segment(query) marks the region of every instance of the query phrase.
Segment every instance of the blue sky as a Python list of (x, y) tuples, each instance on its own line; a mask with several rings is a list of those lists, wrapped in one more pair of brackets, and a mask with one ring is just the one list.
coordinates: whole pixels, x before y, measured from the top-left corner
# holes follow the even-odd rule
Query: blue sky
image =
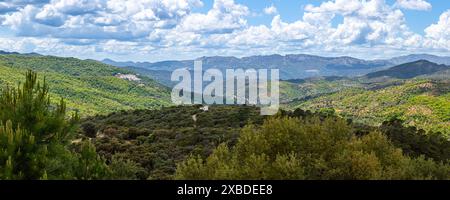
[[(322, 3), (328, 0), (239, 0), (235, 2), (247, 5), (253, 12), (260, 12), (264, 10), (264, 8), (274, 5), (281, 14), (283, 19), (287, 22), (294, 22), (303, 16), (305, 5), (310, 4), (318, 6)], [(415, 32), (423, 34), (425, 28), (431, 24), (436, 22), (441, 14), (450, 8), (450, 2), (443, 0), (427, 0), (432, 5), (432, 9), (428, 11), (406, 10), (403, 11), (409, 27)], [(249, 18), (249, 24), (254, 25), (265, 24), (269, 26), (273, 18), (269, 15), (260, 15)], [(214, 0), (206, 0), (204, 3), (204, 7), (198, 9), (199, 12), (207, 12), (212, 7)], [(395, 4), (396, 0), (388, 0), (387, 3), (392, 5)], [(341, 18), (337, 17), (337, 19), (333, 21), (335, 25), (341, 21)]]
[(0, 48), (7, 51), (32, 52), (61, 56), (68, 56), (97, 59), (110, 58), (117, 60), (152, 61), (179, 59), (190, 59), (202, 56), (235, 56), (239, 57), (251, 55), (305, 53), (326, 56), (350, 56), (368, 59), (384, 58), (414, 53), (430, 53), (440, 55), (450, 55), (450, 3), (446, 0), (10, 0), (0, 2)]
[[(297, 20), (303, 16), (304, 10), (304, 6), (308, 4), (319, 6), (322, 3), (327, 1), (325, 0), (265, 0), (267, 1), (261, 0), (240, 0), (235, 2), (237, 2), (248, 5), (255, 12), (261, 12), (265, 8), (274, 5), (277, 7), (278, 12), (281, 13), (283, 19), (288, 22), (293, 22)], [(403, 10), (408, 26), (415, 32), (423, 34), (425, 28), (429, 26), (429, 25), (438, 21), (440, 15), (447, 10), (450, 9), (450, 2), (446, 0), (428, 0), (429, 3), (432, 4), (432, 9), (428, 11), (407, 10)], [(269, 25), (273, 17), (266, 15), (261, 15), (249, 19), (249, 23), (255, 25), (261, 24), (265, 24)], [(213, 0), (205, 1), (205, 6), (202, 11), (204, 11), (212, 7)], [(393, 0), (387, 1), (387, 3), (392, 5), (397, 1)], [(341, 21), (337, 19), (334, 21), (335, 25)]]

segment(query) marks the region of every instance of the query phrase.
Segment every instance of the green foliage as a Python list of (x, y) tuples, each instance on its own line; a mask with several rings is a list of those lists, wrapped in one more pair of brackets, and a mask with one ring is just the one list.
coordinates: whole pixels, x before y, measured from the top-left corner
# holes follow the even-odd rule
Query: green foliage
[(81, 127), (83, 132), (84, 132), (87, 137), (92, 138), (96, 137), (97, 132), (96, 125), (94, 123), (90, 122), (87, 122), (83, 123)]
[(403, 121), (398, 119), (392, 119), (392, 120), (384, 122), (380, 128), (380, 130), (390, 138), (394, 145), (402, 149), (404, 153), (413, 157), (425, 156), (432, 159), (436, 161), (441, 161), (449, 163), (450, 159), (450, 141), (446, 137), (439, 133), (435, 133), (431, 132), (427, 134), (423, 129), (418, 130), (414, 127), (403, 127)]
[(37, 179), (43, 177), (45, 172), (41, 167), (46, 164), (43, 162), (47, 153), (46, 149), (42, 149), (37, 146), (35, 137), (21, 128), (13, 129), (11, 121), (7, 121), (5, 125), (0, 125), (0, 179), (7, 179), (11, 180), (32, 178)]
[(323, 109), (334, 108), (339, 115), (345, 117), (353, 119), (358, 122), (374, 126), (378, 126), (384, 121), (394, 118), (398, 118), (403, 120), (404, 124), (410, 126), (414, 126), (427, 131), (440, 132), (448, 137), (450, 134), (450, 123), (449, 119), (450, 107), (450, 99), (449, 80), (444, 80), (415, 79), (404, 81), (389, 81), (383, 85), (380, 83), (367, 83), (368, 86), (361, 88), (351, 88), (342, 90), (336, 94), (323, 95), (319, 97), (299, 102), (292, 102), (291, 107), (299, 108), (316, 111)]
[(145, 173), (145, 172), (144, 168), (140, 167), (139, 164), (131, 160), (125, 158), (123, 158), (127, 156), (123, 154), (119, 154), (112, 156), (111, 162), (109, 166), (112, 172), (111, 177), (111, 179), (118, 180), (136, 180), (141, 175), (139, 174)]
[(94, 146), (87, 144), (82, 145), (80, 153), (70, 151), (67, 145), (73, 137), (77, 126), (78, 117), (76, 114), (67, 120), (66, 115), (65, 103), (62, 99), (59, 104), (55, 106), (51, 103), (46, 83), (41, 84), (37, 79), (37, 74), (30, 71), (26, 75), (25, 83), (17, 88), (6, 87), (2, 92), (0, 98), (0, 133), (0, 179), (97, 179), (105, 177), (108, 172), (107, 166), (104, 163), (96, 154)]
[(76, 114), (69, 120), (65, 120), (66, 107), (64, 102), (62, 99), (55, 108), (51, 108), (50, 98), (48, 92), (48, 87), (45, 81), (42, 85), (37, 81), (37, 73), (28, 72), (26, 75), (26, 80), (23, 85), (19, 85), (18, 89), (7, 87), (2, 91), (0, 98), (0, 121), (4, 123), (10, 119), (12, 123), (12, 127), (17, 127), (20, 125), (27, 131), (33, 133), (36, 138), (37, 143), (63, 142), (68, 140), (71, 136), (68, 134), (74, 131), (76, 121), (78, 118)]
[[(337, 179), (449, 179), (449, 165), (450, 145), (448, 139), (440, 133), (449, 134), (449, 97), (448, 80), (419, 79), (402, 81), (392, 80), (377, 83), (364, 80), (341, 78), (308, 79), (297, 82), (283, 82), (281, 95), (288, 108), (306, 108), (315, 112), (301, 110), (283, 111), (263, 124), (265, 117), (260, 116), (258, 108), (247, 106), (212, 106), (206, 111), (197, 106), (160, 107), (170, 105), (168, 89), (147, 78), (137, 81), (125, 80), (115, 76), (119, 73), (128, 75), (129, 71), (90, 60), (44, 56), (0, 55), (0, 96), (0, 179), (77, 179), (81, 180), (104, 179)], [(46, 79), (38, 77), (27, 69), (33, 69), (44, 74)], [(79, 126), (77, 110), (85, 117)], [(21, 85), (23, 73), (27, 78)], [(67, 112), (74, 113), (69, 118)], [(110, 113), (106, 115), (92, 115)]]
[(285, 107), (290, 108), (294, 107), (300, 102), (315, 98), (324, 95), (331, 94), (350, 88), (361, 88), (363, 85), (357, 80), (353, 80), (348, 78), (330, 77), (325, 77), (323, 78), (312, 78), (296, 80), (282, 81), (280, 83), (280, 95), (281, 101)]
[(338, 118), (331, 118), (307, 117), (302, 119), (292, 118), (275, 118), (267, 120), (261, 127), (248, 126), (243, 129), (237, 144), (230, 149), (224, 144), (218, 147), (206, 160), (195, 156), (179, 164), (177, 169), (176, 178), (181, 179), (315, 179), (433, 179), (449, 179), (450, 166), (437, 163), (423, 158), (413, 159), (403, 155), (401, 150), (397, 148), (382, 134), (375, 132), (359, 137), (353, 135), (351, 128), (346, 121)]
[[(176, 169), (176, 163), (183, 161), (191, 154), (195, 154), (205, 158), (222, 142), (234, 143), (242, 127), (249, 123), (261, 124), (263, 119), (258, 108), (246, 106), (210, 106), (208, 111), (202, 111), (200, 106), (178, 106), (165, 108), (158, 110), (141, 110), (117, 112), (104, 116), (89, 117), (83, 120), (81, 127), (89, 127), (94, 124), (97, 133), (92, 140), (100, 154), (107, 159), (108, 163), (113, 163), (115, 155), (125, 160), (130, 160), (143, 170), (127, 178), (150, 179), (172, 179)], [(80, 132), (87, 136), (92, 137), (90, 128), (82, 128)], [(117, 175), (122, 179), (127, 176)]]
[(97, 153), (94, 145), (89, 142), (85, 142), (81, 145), (81, 149), (77, 156), (78, 161), (74, 167), (74, 177), (81, 179), (104, 179), (110, 176), (111, 173), (109, 168), (104, 161)]

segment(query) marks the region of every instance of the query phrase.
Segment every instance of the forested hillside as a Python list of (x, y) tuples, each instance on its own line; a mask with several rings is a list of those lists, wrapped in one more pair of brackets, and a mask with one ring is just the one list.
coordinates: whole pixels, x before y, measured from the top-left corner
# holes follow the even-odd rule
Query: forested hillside
[(381, 71), (355, 78), (335, 77), (312, 78), (283, 81), (280, 85), (282, 107), (289, 109), (301, 108), (306, 110), (319, 111), (326, 110), (368, 125), (378, 126), (384, 121), (395, 118), (403, 120), (405, 126), (414, 126), (428, 131), (439, 132), (450, 137), (450, 96), (449, 66), (441, 65), (421, 60), (415, 62), (403, 64)]
[(282, 81), (280, 83), (280, 95), (281, 103), (285, 105), (282, 105), (289, 108), (293, 108), (296, 106), (290, 107), (288, 105), (295, 105), (296, 102), (301, 102), (318, 97), (323, 95), (335, 93), (348, 88), (363, 88), (364, 86), (361, 82), (356, 79), (347, 78), (343, 77), (317, 77), (315, 78), (301, 79), (297, 79)]
[(304, 101), (294, 103), (299, 108), (314, 110), (328, 109), (332, 108), (337, 113), (342, 116), (350, 118), (363, 123), (374, 125), (380, 125), (383, 121), (391, 119), (395, 117), (404, 120), (405, 125), (414, 126), (424, 129), (428, 131), (440, 132), (450, 137), (450, 93), (448, 80), (440, 80), (418, 79), (416, 80), (410, 80), (403, 82), (395, 82), (384, 87), (375, 87), (371, 89), (359, 88), (348, 88), (332, 94), (323, 95), (319, 97)]
[(79, 110), (81, 115), (85, 116), (100, 113), (107, 113), (120, 110), (141, 109), (156, 109), (169, 104), (170, 97), (168, 88), (146, 77), (139, 77), (140, 80), (129, 80), (119, 77), (120, 74), (132, 74), (132, 72), (95, 61), (89, 60), (81, 60), (73, 58), (65, 58), (49, 56), (12, 54), (10, 55), (0, 55), (0, 83), (1, 89), (7, 85), (15, 86), (22, 80), (26, 70), (31, 69), (41, 74), (40, 78), (45, 77), (47, 83), (51, 85), (50, 93), (53, 100), (63, 96), (67, 101), (68, 108)]

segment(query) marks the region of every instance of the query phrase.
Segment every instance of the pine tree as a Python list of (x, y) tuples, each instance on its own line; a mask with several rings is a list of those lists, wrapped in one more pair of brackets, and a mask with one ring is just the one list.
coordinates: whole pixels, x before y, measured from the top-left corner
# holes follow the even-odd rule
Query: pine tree
[(13, 130), (11, 121), (7, 121), (6, 125), (0, 124), (0, 179), (17, 179), (38, 178), (45, 173), (42, 167), (44, 165), (43, 161), (45, 160), (46, 153), (45, 149), (38, 147), (34, 136), (19, 127), (15, 130)]
[(69, 119), (66, 115), (66, 105), (62, 98), (57, 105), (51, 104), (49, 92), (49, 88), (44, 79), (43, 84), (38, 81), (36, 73), (28, 70), (24, 84), (19, 84), (18, 88), (7, 87), (0, 93), (0, 179), (31, 179), (35, 180), (58, 179), (100, 179), (107, 178), (110, 172), (104, 161), (96, 153), (95, 149), (92, 145), (87, 143), (82, 146), (80, 153), (72, 151), (68, 148), (68, 143), (73, 136), (77, 127), (78, 116), (75, 112)]
[(0, 121), (4, 123), (9, 120), (12, 124), (12, 127), (18, 127), (19, 125), (25, 130), (33, 134), (36, 138), (36, 142), (47, 144), (53, 142), (67, 142), (71, 137), (78, 118), (77, 114), (74, 114), (68, 121), (66, 118), (66, 105), (62, 98), (57, 106), (51, 104), (49, 92), (49, 88), (45, 80), (42, 83), (37, 80), (37, 74), (29, 70), (26, 74), (26, 78), (24, 84), (19, 84), (17, 89), (7, 86), (2, 92), (0, 96)]

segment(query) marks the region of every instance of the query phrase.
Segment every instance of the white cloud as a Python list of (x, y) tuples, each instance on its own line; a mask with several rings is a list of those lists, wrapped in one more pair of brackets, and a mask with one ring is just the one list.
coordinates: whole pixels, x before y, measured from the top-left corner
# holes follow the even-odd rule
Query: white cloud
[(304, 44), (306, 43), (302, 41), (315, 39), (314, 38), (316, 33), (318, 33), (317, 29), (321, 27), (310, 24), (301, 20), (291, 23), (287, 23), (282, 21), (280, 15), (276, 15), (272, 21), (272, 28), (271, 26), (272, 31), (276, 34), (278, 40), (290, 43), (291, 42), (297, 44)]
[(253, 26), (238, 33), (229, 40), (227, 42), (229, 45), (239, 47), (246, 47), (250, 48), (261, 47), (272, 47), (273, 45), (274, 40), (276, 40), (276, 36), (274, 34), (272, 30), (271, 30), (267, 27), (263, 25), (259, 25), (261, 26)]
[[(305, 13), (302, 21), (307, 23), (322, 27), (323, 30), (317, 30), (316, 34), (323, 34), (316, 38), (328, 47), (338, 48), (342, 46), (360, 46), (389, 45), (397, 47), (406, 46), (405, 42), (412, 38), (416, 39), (421, 38), (420, 35), (412, 33), (407, 26), (403, 14), (400, 10), (396, 9), (389, 5), (383, 0), (371, 0), (367, 1), (355, 0), (337, 0), (324, 2), (319, 6), (306, 5), (305, 9)], [(343, 22), (335, 28), (330, 26), (330, 21), (337, 15), (343, 16)]]
[[(169, 59), (189, 58), (206, 55), (243, 55), (281, 53), (295, 53), (299, 52), (325, 54), (339, 53), (375, 55), (419, 49), (450, 49), (450, 37), (447, 30), (450, 30), (450, 10), (442, 14), (440, 20), (426, 29), (424, 36), (412, 32), (407, 25), (402, 9), (423, 9), (426, 2), (419, 0), (399, 1), (391, 6), (384, 0), (327, 0), (316, 6), (306, 4), (302, 18), (295, 21), (284, 21), (282, 16), (273, 5), (264, 9), (265, 14), (274, 15), (271, 24), (263, 25), (249, 25), (246, 20), (252, 16), (249, 8), (232, 0), (215, 0), (211, 9), (203, 13), (192, 12), (194, 8), (203, 6), (202, 0), (59, 0), (45, 1), (18, 0), (7, 2), (0, 2), (0, 23), (17, 36), (12, 39), (0, 38), (0, 45), (6, 50), (27, 51), (33, 50), (38, 52), (61, 55), (69, 55), (75, 52), (81, 56), (108, 55), (127, 58), (131, 54), (144, 58), (148, 55)], [(333, 19), (339, 16), (343, 21), (337, 25)]]
[(445, 48), (450, 49), (450, 10), (448, 10), (442, 14), (441, 15), (438, 22), (435, 24), (433, 24), (426, 28), (425, 31), (427, 39), (428, 39), (427, 44), (433, 47)]
[(273, 5), (269, 6), (271, 7), (267, 7), (264, 9), (264, 13), (268, 15), (273, 15), (278, 13), (277, 8)]
[(3, 15), (4, 20), (2, 24), (9, 27), (19, 35), (26, 36), (35, 36), (40, 35), (46, 37), (62, 38), (85, 39), (106, 39), (129, 40), (144, 38), (148, 36), (153, 30), (171, 28), (176, 26), (182, 18), (190, 14), (192, 8), (203, 5), (200, 0), (148, 0), (144, 1), (138, 0), (54, 0), (41, 6), (30, 4), (17, 9), (18, 11)]
[(401, 8), (415, 10), (430, 10), (432, 7), (432, 5), (425, 0), (397, 0), (396, 6), (400, 7)]
[(230, 33), (237, 29), (241, 29), (247, 25), (247, 21), (244, 17), (249, 14), (249, 9), (245, 6), (236, 3), (232, 0), (215, 0), (212, 9), (205, 14), (198, 13), (194, 13), (187, 16), (182, 20), (178, 28), (183, 31), (190, 31), (203, 33), (207, 34), (216, 33)]

